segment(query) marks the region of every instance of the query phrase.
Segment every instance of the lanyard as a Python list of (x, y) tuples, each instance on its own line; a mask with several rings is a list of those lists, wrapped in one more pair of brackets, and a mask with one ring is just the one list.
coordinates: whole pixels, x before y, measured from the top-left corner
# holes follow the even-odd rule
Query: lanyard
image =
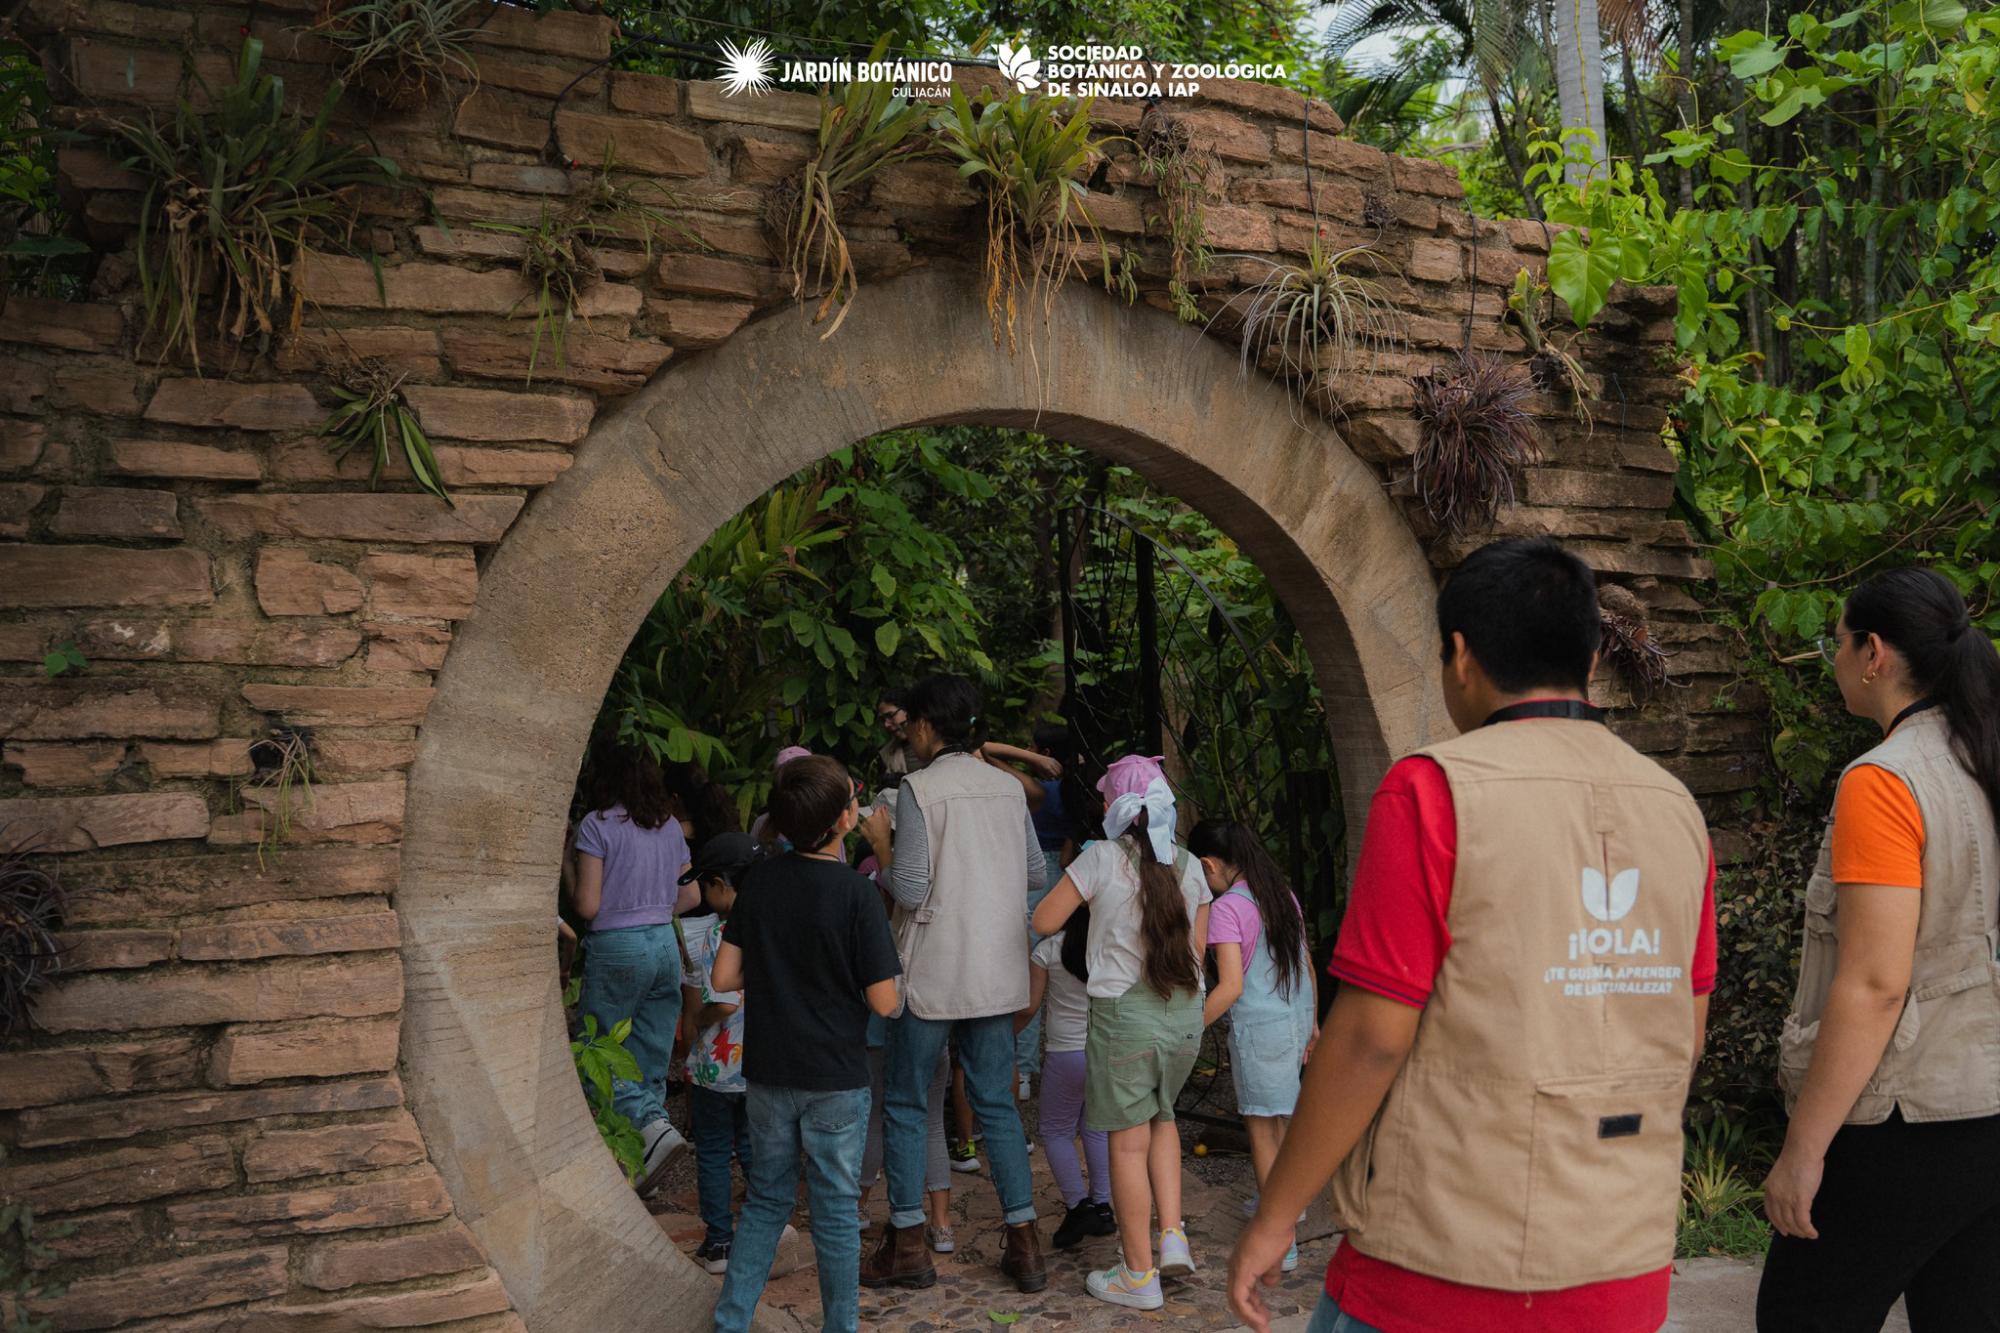
[(1913, 715), (1939, 706), (1941, 701), (1934, 697), (1926, 697), (1915, 702), (1900, 711), (1894, 718), (1885, 732), (1885, 736), (1892, 733), (1900, 724)]
[(1515, 720), (1553, 718), (1597, 722), (1602, 723), (1605, 718), (1605, 711), (1581, 700), (1569, 699), (1524, 701), (1496, 710), (1481, 723), (1482, 727)]

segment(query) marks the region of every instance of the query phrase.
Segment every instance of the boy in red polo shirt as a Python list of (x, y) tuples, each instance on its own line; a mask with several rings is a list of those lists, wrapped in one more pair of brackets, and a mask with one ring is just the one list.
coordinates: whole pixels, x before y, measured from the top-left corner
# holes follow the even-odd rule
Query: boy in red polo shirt
[(1268, 1327), (1258, 1282), (1273, 1282), (1300, 1212), (1336, 1172), (1335, 1204), (1349, 1235), (1334, 1257), (1309, 1333), (1527, 1333), (1650, 1333), (1665, 1320), (1680, 1160), (1679, 1117), (1714, 981), (1713, 861), (1699, 813), (1680, 784), (1612, 736), (1586, 698), (1599, 639), (1594, 577), (1552, 541), (1508, 541), (1481, 548), (1454, 573), (1439, 598), (1445, 701), (1462, 736), (1396, 763), (1377, 790), (1330, 974), (1342, 983), (1307, 1074), (1293, 1127), (1231, 1262), (1231, 1304), (1254, 1330)]

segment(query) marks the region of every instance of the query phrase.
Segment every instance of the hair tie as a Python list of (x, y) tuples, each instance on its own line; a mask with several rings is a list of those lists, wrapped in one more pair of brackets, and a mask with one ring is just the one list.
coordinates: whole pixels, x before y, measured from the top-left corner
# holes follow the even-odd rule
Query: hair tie
[(1969, 617), (1968, 619), (1953, 626), (1947, 633), (1945, 637), (1947, 643), (1955, 643), (1959, 637), (1971, 628)]

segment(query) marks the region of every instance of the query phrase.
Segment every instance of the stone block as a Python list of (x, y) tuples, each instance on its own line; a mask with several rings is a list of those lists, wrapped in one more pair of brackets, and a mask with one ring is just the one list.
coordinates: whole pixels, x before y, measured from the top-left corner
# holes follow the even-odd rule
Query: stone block
[(63, 932), (59, 937), (63, 953), (63, 971), (75, 972), (142, 968), (173, 957), (174, 937), (173, 931), (163, 928), (130, 928)]
[(323, 1175), (335, 1175), (409, 1165), (425, 1160), (425, 1147), (416, 1124), (407, 1111), (397, 1111), (391, 1120), (351, 1122), (301, 1129), (273, 1129), (262, 1132), (245, 1147), (243, 1158), (245, 1180), (254, 1183)]
[(359, 1285), (389, 1283), (456, 1273), (484, 1265), (488, 1259), (472, 1233), (455, 1220), (443, 1228), (412, 1232), (388, 1238), (344, 1239), (314, 1242), (307, 1248), (300, 1272), (303, 1285), (316, 1290), (336, 1291)]
[(39, 1215), (66, 1213), (113, 1204), (138, 1202), (175, 1194), (196, 1193), (233, 1187), (237, 1183), (234, 1154), (228, 1140), (214, 1134), (141, 1148), (116, 1149), (0, 1168), (0, 1195), (30, 1203)]
[(244, 964), (227, 970), (197, 966), (150, 970), (141, 974), (93, 973), (56, 981), (37, 1007), (37, 1022), (45, 1032), (106, 1031), (329, 1016), (360, 1017), (398, 1011), (402, 998), (402, 966), (395, 954), (370, 954)]
[(192, 792), (151, 792), (112, 795), (0, 800), (0, 826), (8, 829), (10, 838), (30, 838), (39, 851), (47, 853), (78, 852), (123, 845), (206, 837), (209, 827), (209, 813), (202, 797)]
[(112, 353), (118, 350), (122, 341), (124, 323), (122, 314), (116, 306), (62, 300), (15, 293), (6, 302), (6, 319), (0, 321), (0, 342), (24, 343), (73, 351)]
[(819, 99), (813, 94), (775, 91), (752, 97), (726, 95), (719, 80), (694, 80), (685, 84), (688, 113), (699, 119), (758, 125), (817, 133), (820, 115)]
[(369, 607), (372, 613), (440, 619), (461, 619), (471, 613), (477, 593), (478, 573), (475, 561), (467, 554), (432, 556), (398, 553), (382, 553), (365, 556), (359, 569), (367, 582)]
[(108, 456), (110, 471), (123, 475), (181, 480), (256, 481), (262, 479), (262, 462), (258, 452), (163, 440), (137, 439), (112, 441)]
[(314, 1115), (387, 1108), (403, 1105), (401, 1082), (391, 1075), (339, 1081), (324, 1081), (269, 1088), (176, 1092), (23, 1110), (17, 1121), (20, 1147), (35, 1148), (67, 1143), (120, 1139), (161, 1131), (277, 1116)]
[(294, 725), (310, 727), (421, 724), (435, 690), (429, 687), (387, 686), (324, 686), (253, 683), (243, 686), (242, 695), (253, 709), (277, 716)]
[(122, 1041), (82, 1047), (46, 1047), (0, 1052), (0, 1109), (8, 1110), (73, 1102), (96, 1097), (187, 1087), (199, 1081), (203, 1056), (201, 1040), (192, 1036), (177, 1036), (148, 1041)]
[(1462, 246), (1452, 241), (1433, 238), (1418, 238), (1413, 243), (1408, 273), (1412, 279), (1443, 283), (1458, 283), (1466, 276), (1465, 253)]
[(157, 778), (197, 778), (247, 776), (254, 768), (249, 752), (251, 743), (248, 739), (232, 738), (199, 743), (142, 742), (139, 747), (141, 759), (149, 765)]
[(523, 1327), (510, 1311), (509, 1299), (498, 1275), (490, 1271), (466, 1276), (450, 1283), (397, 1292), (373, 1293), (297, 1307), (295, 1315), (286, 1307), (266, 1307), (280, 1320), (272, 1325), (273, 1333), (301, 1333), (326, 1328), (399, 1328), (453, 1321), (453, 1327), (475, 1327), (466, 1321), (481, 1316), (505, 1316), (497, 1325), (483, 1321), (476, 1326), (494, 1333), (509, 1333), (510, 1325)]
[(122, 765), (126, 749), (124, 741), (91, 743), (31, 742), (8, 742), (0, 753), (0, 762), (22, 769), (22, 782), (33, 787), (93, 787), (103, 785)]
[(561, 153), (580, 166), (593, 167), (602, 164), (609, 148), (616, 170), (679, 177), (701, 177), (709, 174), (710, 160), (706, 143), (697, 135), (674, 126), (632, 117), (561, 109), (555, 119)]
[(49, 529), (53, 535), (69, 538), (178, 539), (184, 534), (177, 514), (177, 497), (171, 491), (116, 487), (74, 487), (66, 487)]
[(759, 303), (776, 297), (779, 277), (775, 271), (738, 261), (694, 254), (670, 253), (661, 258), (657, 277), (659, 285), (669, 291), (736, 299)]
[(370, 636), (366, 665), (371, 672), (435, 672), (442, 668), (450, 645), (451, 633), (444, 627), (396, 622), (370, 622), (365, 627)]
[(671, 346), (643, 338), (594, 333), (585, 328), (573, 329), (565, 338), (560, 357), (548, 338), (542, 338), (538, 348), (536, 331), (524, 327), (516, 331), (480, 330), (449, 330), (443, 335), (446, 357), (461, 376), (524, 382), (532, 376), (546, 382), (574, 384), (618, 395), (642, 387), (671, 355)]
[[(336, 368), (350, 358), (379, 361), (393, 373), (421, 380), (437, 378), (442, 368), (437, 330), (384, 327), (377, 328), (303, 329), (276, 350), (273, 363), (284, 373), (322, 372)], [(506, 240), (490, 233), (461, 228), (453, 233), (459, 237), (480, 236)], [(438, 229), (420, 228), (419, 233)]]
[(300, 847), (269, 857), (247, 852), (87, 862), (66, 866), (65, 883), (69, 896), (65, 920), (70, 926), (111, 924), (165, 920), (259, 904), (394, 893), (400, 861), (394, 849)]
[(1531, 504), (1569, 507), (1620, 508), (1663, 510), (1671, 503), (1674, 491), (1672, 474), (1601, 472), (1541, 467), (1526, 469), (1524, 498)]
[(433, 1170), (407, 1176), (284, 1192), (194, 1201), (169, 1206), (166, 1210), (167, 1225), (182, 1242), (225, 1241), (318, 1234), (360, 1229), (403, 1226), (436, 1220), (449, 1214), (452, 1207), (441, 1178)]
[[(397, 914), (385, 911), (299, 919), (237, 921), (211, 925), (187, 925), (180, 930), (178, 952), (181, 959), (209, 961), (396, 949), (402, 943)], [(361, 787), (392, 789), (395, 800), (401, 801), (403, 782), (318, 787), (332, 800), (345, 790)]]
[(401, 1022), (395, 1014), (381, 1017), (337, 1022), (245, 1024), (225, 1028), (213, 1047), (208, 1066), (210, 1080), (219, 1085), (242, 1085), (295, 1077), (327, 1077), (388, 1071), (396, 1066)]
[[(430, 495), (372, 494), (303, 494), (258, 493), (195, 500), (196, 510), (225, 536), (239, 538), (258, 534), (356, 541), (497, 543), (524, 503), (520, 496), (468, 495), (455, 497), (455, 505)], [(432, 390), (437, 393), (474, 394), (480, 390)]]
[(470, 41), (476, 50), (488, 45), (595, 63), (609, 60), (616, 23), (607, 16), (560, 10), (545, 12), (499, 6)]
[(718, 345), (744, 324), (756, 308), (749, 301), (723, 301), (688, 298), (674, 299), (649, 298), (647, 305), (648, 322), (653, 331), (679, 348), (690, 349)]
[(320, 772), (330, 775), (349, 776), (407, 769), (413, 764), (416, 752), (415, 739), (394, 740), (365, 736), (338, 736), (322, 733), (316, 737), (317, 767)]
[(681, 114), (680, 81), (657, 75), (616, 70), (611, 76), (610, 103), (614, 110), (662, 118), (672, 118)]
[(317, 431), (328, 415), (304, 385), (239, 383), (207, 378), (184, 378), (163, 380), (146, 406), (146, 421), (195, 426), (267, 431)]
[(361, 643), (361, 632), (347, 625), (211, 620), (104, 620), (85, 624), (81, 641), (86, 657), (96, 659), (227, 663), (241, 665), (310, 667), (336, 665), (352, 656)]
[(549, 143), (552, 136), (548, 102), (509, 94), (490, 87), (481, 87), (458, 104), (453, 130), (458, 138), (502, 148), (538, 153)]
[(568, 445), (584, 438), (595, 415), (595, 404), (587, 398), (456, 387), (413, 387), (407, 394), (427, 433), (442, 438), (481, 441), (543, 441)]
[(38, 423), (15, 420), (0, 420), (0, 471), (13, 472), (24, 470), (34, 465), (41, 455), (46, 437), (46, 428)]
[(209, 557), (201, 551), (183, 547), (145, 550), (88, 545), (17, 545), (0, 547), (0, 609), (201, 606), (213, 603)]
[(0, 539), (20, 541), (28, 536), (32, 514), (47, 493), (46, 488), (39, 485), (23, 483), (0, 485)]
[(358, 609), (363, 601), (363, 584), (357, 576), (341, 566), (313, 560), (307, 552), (293, 548), (265, 547), (258, 552), (255, 578), (258, 603), (266, 615), (338, 615)]
[(222, 1253), (196, 1255), (160, 1263), (124, 1266), (108, 1273), (73, 1279), (59, 1298), (30, 1300), (27, 1307), (32, 1314), (47, 1316), (58, 1333), (107, 1328), (127, 1322), (136, 1313), (168, 1315), (277, 1296), (289, 1289), (288, 1248), (279, 1245)]

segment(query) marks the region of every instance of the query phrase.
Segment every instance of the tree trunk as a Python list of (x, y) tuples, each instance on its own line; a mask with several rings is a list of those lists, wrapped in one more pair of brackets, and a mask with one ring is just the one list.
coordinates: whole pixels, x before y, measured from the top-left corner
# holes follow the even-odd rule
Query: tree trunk
[(1630, 133), (1632, 137), (1631, 150), (1632, 164), (1636, 173), (1645, 157), (1656, 149), (1653, 130), (1642, 91), (1637, 80), (1629, 42), (1621, 43), (1621, 75), (1628, 106), (1627, 111)]
[(1574, 130), (1588, 130), (1592, 136), (1587, 163), (1571, 160), (1566, 167), (1566, 179), (1573, 185), (1581, 185), (1588, 177), (1592, 165), (1603, 164), (1606, 154), (1602, 80), (1602, 54), (1597, 0), (1554, 0), (1555, 58), (1562, 127), (1565, 135)]

